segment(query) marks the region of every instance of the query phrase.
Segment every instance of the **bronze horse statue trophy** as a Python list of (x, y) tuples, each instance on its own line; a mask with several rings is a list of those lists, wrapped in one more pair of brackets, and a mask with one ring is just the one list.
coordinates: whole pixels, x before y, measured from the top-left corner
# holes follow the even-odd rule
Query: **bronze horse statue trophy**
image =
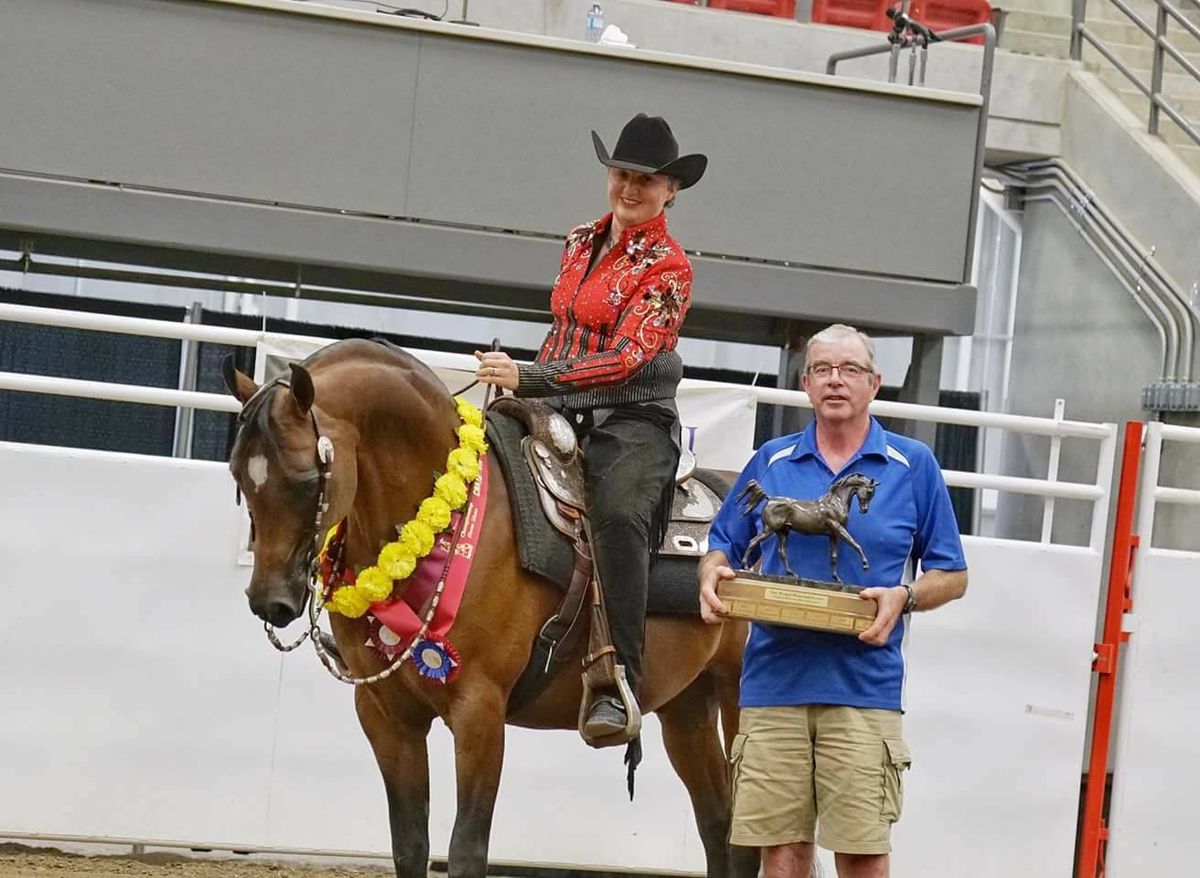
[(745, 500), (743, 514), (749, 514), (760, 502), (766, 501), (761, 514), (763, 529), (749, 544), (742, 560), (742, 566), (747, 569), (753, 550), (773, 534), (778, 536), (779, 553), (787, 574), (796, 577), (787, 560), (787, 534), (792, 530), (809, 535), (828, 534), (830, 561), (833, 581), (842, 582), (837, 571), (839, 539), (843, 540), (859, 554), (864, 570), (870, 568), (865, 553), (846, 528), (850, 507), (850, 497), (857, 497), (861, 514), (867, 512), (878, 482), (858, 473), (852, 473), (835, 480), (823, 497), (809, 501), (769, 496), (757, 481), (750, 480), (736, 498), (737, 503)]
[[(381, 545), (396, 538), (396, 524), (411, 519), (459, 440), (460, 416), (453, 398), (430, 368), (399, 348), (361, 339), (333, 343), (292, 368), (291, 379), (260, 386), (227, 363), (225, 381), (243, 406), (229, 467), (251, 515), (254, 564), (247, 592), (251, 611), (269, 626), (285, 626), (312, 608), (314, 558), (328, 529), (344, 521), (343, 561), (354, 570), (372, 563)], [(382, 776), (388, 806), (394, 870), (398, 878), (426, 878), (429, 856), (429, 771), (426, 739), (433, 721), (440, 717), (453, 733), (457, 786), (457, 809), (448, 852), (449, 878), (482, 878), (486, 873), (490, 831), (502, 767), (506, 724), (538, 729), (576, 729), (582, 692), (579, 653), (530, 704), (510, 713), (509, 696), (527, 664), (540, 629), (558, 606), (563, 592), (552, 583), (522, 570), (516, 553), (508, 489), (494, 453), (488, 452), (479, 460), (490, 478), (482, 528), (452, 630), (462, 672), (445, 684), (426, 679), (407, 661), (384, 678), (387, 663), (365, 644), (365, 619), (330, 613), (330, 624), (341, 662), (358, 680), (375, 675), (378, 681), (355, 687), (355, 709)], [(735, 620), (709, 627), (697, 616), (652, 616), (648, 619), (641, 709), (658, 713), (668, 759), (689, 793), (706, 856), (708, 878), (751, 878), (758, 872), (757, 850), (728, 846), (731, 792), (728, 753), (738, 722), (738, 692), (746, 623)]]

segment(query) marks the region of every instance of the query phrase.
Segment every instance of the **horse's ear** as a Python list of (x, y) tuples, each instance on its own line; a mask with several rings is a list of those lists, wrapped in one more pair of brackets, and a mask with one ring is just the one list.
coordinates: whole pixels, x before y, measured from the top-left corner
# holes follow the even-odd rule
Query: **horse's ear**
[(259, 390), (259, 386), (249, 377), (236, 368), (233, 355), (229, 354), (222, 360), (222, 375), (225, 383), (230, 392), (244, 404)]
[(302, 415), (307, 415), (311, 409), (315, 398), (315, 389), (309, 372), (301, 365), (293, 362), (290, 366), (292, 376), (290, 389), (292, 397)]

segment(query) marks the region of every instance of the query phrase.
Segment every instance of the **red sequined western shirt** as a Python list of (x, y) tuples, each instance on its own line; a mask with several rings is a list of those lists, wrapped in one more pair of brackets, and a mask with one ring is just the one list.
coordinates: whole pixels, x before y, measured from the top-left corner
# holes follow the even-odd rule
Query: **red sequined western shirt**
[(614, 248), (600, 259), (585, 279), (595, 245), (604, 240), (611, 223), (611, 214), (575, 229), (568, 235), (551, 297), (552, 325), (533, 365), (520, 367), (519, 396), (562, 395), (571, 408), (590, 408), (673, 397), (682, 373), (682, 363), (675, 350), (680, 327), (691, 301), (692, 267), (680, 245), (669, 236), (664, 213), (646, 223), (624, 230)]

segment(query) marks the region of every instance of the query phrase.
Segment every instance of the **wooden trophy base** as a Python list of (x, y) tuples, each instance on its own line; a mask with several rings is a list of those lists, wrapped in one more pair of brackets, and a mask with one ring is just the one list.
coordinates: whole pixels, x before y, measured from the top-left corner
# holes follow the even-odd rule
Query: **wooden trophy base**
[(830, 582), (769, 576), (739, 570), (736, 579), (718, 581), (716, 593), (726, 607), (730, 616), (759, 622), (826, 631), (856, 636), (871, 626), (877, 611), (877, 601), (858, 597), (861, 587)]

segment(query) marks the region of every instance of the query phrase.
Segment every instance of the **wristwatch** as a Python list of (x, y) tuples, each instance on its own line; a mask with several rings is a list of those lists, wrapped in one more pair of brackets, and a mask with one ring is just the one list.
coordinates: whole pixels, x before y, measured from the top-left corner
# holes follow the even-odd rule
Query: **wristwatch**
[(907, 599), (902, 614), (909, 614), (916, 609), (917, 599), (914, 589), (909, 584), (902, 584), (902, 587), (907, 591)]

